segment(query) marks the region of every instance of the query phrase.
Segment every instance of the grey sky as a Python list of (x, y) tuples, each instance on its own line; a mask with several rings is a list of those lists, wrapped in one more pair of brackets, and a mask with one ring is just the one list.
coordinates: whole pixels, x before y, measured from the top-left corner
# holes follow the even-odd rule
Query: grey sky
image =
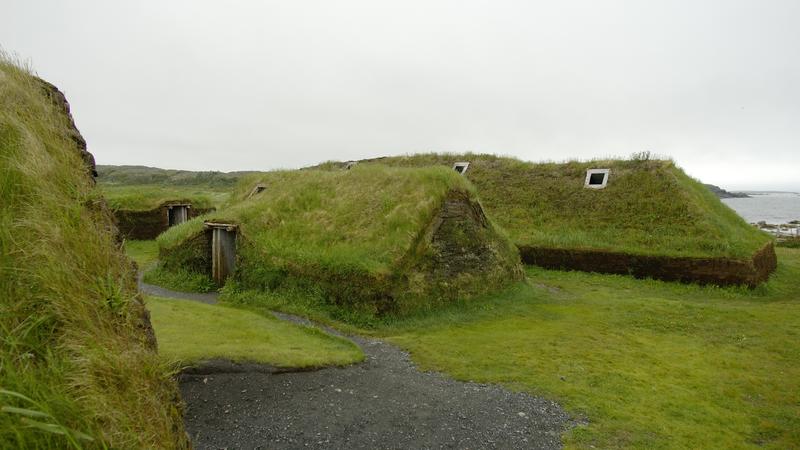
[(729, 188), (800, 189), (800, 1), (517, 1), (283, 1), (279, 2), (211, 1), (3, 1), (0, 5), (0, 46), (31, 62), (39, 75), (59, 86), (71, 101), (75, 119), (100, 164), (138, 164), (185, 169), (244, 170), (297, 167), (331, 159), (342, 160), (426, 151), (474, 151), (511, 155), (534, 161), (626, 155), (644, 150), (672, 157), (694, 177)]

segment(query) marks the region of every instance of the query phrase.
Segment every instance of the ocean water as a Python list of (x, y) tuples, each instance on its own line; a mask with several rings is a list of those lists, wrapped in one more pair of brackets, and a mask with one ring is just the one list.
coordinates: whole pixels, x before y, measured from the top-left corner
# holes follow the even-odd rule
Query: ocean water
[(787, 192), (771, 192), (767, 193), (748, 193), (752, 198), (738, 198), (722, 199), (723, 202), (733, 209), (749, 223), (756, 223), (762, 221), (772, 224), (784, 224), (796, 220), (800, 220), (800, 194)]

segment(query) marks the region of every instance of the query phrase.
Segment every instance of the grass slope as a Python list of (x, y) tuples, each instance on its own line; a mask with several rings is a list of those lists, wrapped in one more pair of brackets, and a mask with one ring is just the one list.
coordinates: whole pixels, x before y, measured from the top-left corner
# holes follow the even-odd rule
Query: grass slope
[(577, 427), (565, 436), (569, 448), (800, 448), (800, 298), (796, 292), (800, 281), (800, 250), (778, 249), (780, 266), (769, 282), (755, 289), (702, 287), (595, 274), (528, 269), (529, 283), (520, 285), (500, 296), (385, 327), (379, 332), (408, 350), (422, 369), (443, 371), (459, 379), (502, 384), (559, 400), (574, 414), (588, 417), (588, 425)]
[(345, 339), (329, 335), (315, 328), (300, 326), (277, 319), (268, 312), (261, 313), (223, 306), (209, 305), (187, 301), (149, 297), (147, 303), (151, 313), (162, 356), (186, 364), (217, 358), (241, 362), (251, 362), (267, 364), (278, 367), (301, 368), (351, 364), (363, 360), (364, 355), (356, 345)]
[[(748, 258), (771, 239), (749, 225), (699, 182), (690, 178), (670, 161), (640, 160), (599, 160), (586, 162), (544, 163), (535, 164), (493, 155), (461, 154), (422, 154), (402, 157), (380, 158), (375, 163), (407, 167), (442, 165), (449, 167), (456, 161), (471, 161), (467, 176), (476, 188), (488, 215), (507, 231), (515, 244), (528, 246), (577, 249), (594, 249), (647, 255)], [(608, 186), (604, 190), (584, 189), (585, 173), (588, 168), (611, 168)], [(321, 164), (321, 169), (342, 170), (336, 163)]]
[(47, 96), (44, 85), (38, 80), (0, 54), (0, 244), (0, 448), (171, 448), (188, 446), (176, 400), (178, 392), (167, 367), (149, 345), (145, 325), (145, 309), (136, 292), (135, 277), (128, 260), (119, 252), (111, 219), (81, 157), (69, 116)]

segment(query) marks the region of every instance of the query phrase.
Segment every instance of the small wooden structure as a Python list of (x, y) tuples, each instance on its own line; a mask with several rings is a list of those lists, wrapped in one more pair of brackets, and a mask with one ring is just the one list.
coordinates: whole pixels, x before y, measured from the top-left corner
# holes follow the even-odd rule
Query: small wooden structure
[(206, 222), (205, 226), (211, 229), (212, 234), (211, 243), (212, 269), (212, 279), (219, 285), (223, 285), (228, 277), (234, 273), (235, 267), (236, 233), (238, 225), (225, 223)]
[(168, 227), (178, 225), (188, 220), (189, 218), (189, 209), (191, 208), (191, 204), (166, 204), (167, 212), (167, 217)]

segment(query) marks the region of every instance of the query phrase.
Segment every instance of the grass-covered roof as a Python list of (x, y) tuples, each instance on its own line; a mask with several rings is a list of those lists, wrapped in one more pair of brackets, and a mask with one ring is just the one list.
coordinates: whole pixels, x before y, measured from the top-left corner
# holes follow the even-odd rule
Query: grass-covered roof
[[(384, 165), (413, 167), (428, 166), (450, 166), (457, 161), (470, 161), (466, 176), (476, 187), (482, 203), (488, 215), (507, 232), (515, 243), (521, 246), (602, 250), (648, 255), (748, 258), (771, 239), (749, 225), (700, 183), (688, 176), (670, 160), (600, 160), (584, 162), (546, 163), (531, 163), (504, 157), (470, 154), (423, 154), (411, 156), (383, 158), (361, 162), (358, 167), (377, 163)], [(584, 184), (587, 169), (611, 169), (608, 184), (604, 189), (585, 189)], [(341, 164), (325, 163), (319, 169), (341, 170)]]
[[(356, 267), (374, 272), (385, 272), (408, 251), (421, 229), (429, 223), (441, 202), (451, 189), (471, 193), (475, 191), (467, 180), (448, 170), (438, 167), (409, 170), (376, 166), (360, 166), (348, 171), (284, 171), (255, 174), (244, 177), (234, 192), (232, 205), (193, 221), (186, 226), (174, 227), (159, 237), (159, 243), (167, 246), (200, 229), (204, 221), (234, 222), (239, 225), (242, 233), (272, 258), (290, 261), (314, 260), (314, 264)], [(261, 183), (266, 190), (247, 199), (253, 187)]]
[[(173, 268), (186, 267), (187, 258), (203, 257), (203, 250), (187, 251), (194, 239), (202, 234), (205, 221), (238, 224), (237, 279), (247, 286), (272, 287), (291, 279), (300, 284), (312, 283), (339, 303), (362, 302), (380, 310), (412, 308), (409, 303), (457, 297), (463, 298), (497, 288), (520, 275), (518, 252), (505, 235), (486, 220), (475, 195), (475, 189), (467, 179), (444, 167), (394, 168), (377, 165), (363, 165), (344, 171), (306, 170), (273, 172), (249, 175), (240, 182), (227, 207), (167, 230), (158, 239), (162, 263)], [(262, 192), (251, 195), (255, 186), (263, 187)], [(382, 302), (390, 306), (374, 306)]]

